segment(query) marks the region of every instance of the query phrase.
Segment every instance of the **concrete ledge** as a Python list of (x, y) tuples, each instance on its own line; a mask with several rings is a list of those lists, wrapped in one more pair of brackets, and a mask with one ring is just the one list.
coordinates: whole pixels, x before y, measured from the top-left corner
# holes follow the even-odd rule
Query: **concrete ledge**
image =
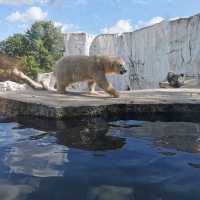
[(195, 114), (200, 114), (200, 89), (156, 89), (154, 90), (145, 90), (126, 92), (121, 92), (121, 98), (112, 98), (102, 92), (101, 92), (99, 96), (89, 96), (85, 93), (68, 93), (64, 95), (54, 93), (45, 91), (26, 91), (4, 92), (0, 93), (0, 118), (8, 118), (20, 116), (25, 116), (40, 117), (62, 119), (67, 118), (100, 117), (111, 117), (122, 116), (140, 113), (172, 113)]

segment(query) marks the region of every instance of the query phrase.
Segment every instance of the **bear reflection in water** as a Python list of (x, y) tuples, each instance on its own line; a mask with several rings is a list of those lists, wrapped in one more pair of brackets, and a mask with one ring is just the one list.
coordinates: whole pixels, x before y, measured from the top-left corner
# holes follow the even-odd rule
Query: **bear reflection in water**
[(150, 138), (155, 146), (180, 151), (192, 153), (200, 153), (200, 124), (196, 123), (188, 122), (153, 122), (132, 120), (124, 121), (118, 121), (111, 123), (107, 122), (102, 119), (95, 119), (79, 121), (76, 120), (62, 121), (47, 120), (35, 119), (34, 120), (25, 118), (27, 119), (19, 119), (20, 124), (24, 124), (25, 128), (30, 127), (47, 132), (44, 134), (40, 134), (31, 138), (34, 139), (39, 139), (47, 134), (52, 131), (55, 132), (55, 136), (58, 144), (64, 145), (68, 147), (76, 148), (86, 150), (108, 150), (121, 148), (125, 145), (127, 137), (132, 138), (130, 137)]
[(68, 121), (62, 121), (56, 120), (58, 121), (50, 120), (34, 119), (34, 120), (26, 118), (27, 119), (19, 119), (20, 124), (22, 124), (26, 127), (34, 128), (40, 130), (45, 131), (45, 133), (39, 134), (30, 138), (36, 140), (41, 138), (50, 133), (47, 132), (55, 132), (54, 136), (55, 136), (58, 144), (67, 146), (68, 147), (81, 149), (86, 150), (111, 150), (115, 149), (122, 148), (125, 143), (125, 138), (110, 136), (106, 135), (109, 129), (108, 123), (101, 119), (87, 120), (77, 122), (72, 120)]

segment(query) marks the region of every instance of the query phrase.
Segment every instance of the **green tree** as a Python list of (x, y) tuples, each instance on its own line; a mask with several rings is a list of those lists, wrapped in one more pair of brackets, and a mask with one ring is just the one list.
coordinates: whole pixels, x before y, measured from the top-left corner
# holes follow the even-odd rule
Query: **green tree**
[(12, 36), (7, 38), (6, 40), (1, 42), (0, 47), (0, 51), (7, 54), (11, 56), (20, 57), (24, 56), (25, 55), (30, 51), (31, 47), (29, 42), (27, 38), (22, 34), (16, 34)]
[(62, 56), (64, 51), (64, 38), (60, 28), (59, 27), (55, 27), (54, 23), (50, 21), (41, 21), (33, 24), (31, 28), (27, 31), (26, 35), (29, 40), (31, 44), (33, 49), (37, 50), (38, 45), (38, 41), (42, 40), (43, 46), (53, 58), (55, 60), (56, 60)]

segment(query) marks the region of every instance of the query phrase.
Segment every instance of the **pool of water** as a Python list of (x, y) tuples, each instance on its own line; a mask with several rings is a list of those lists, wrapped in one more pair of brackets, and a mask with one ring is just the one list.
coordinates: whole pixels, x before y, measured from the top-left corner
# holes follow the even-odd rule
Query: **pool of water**
[(2, 121), (0, 127), (0, 200), (89, 200), (200, 200), (200, 123), (196, 122), (173, 121), (173, 122), (156, 120), (152, 121), (131, 119), (127, 120), (109, 121), (98, 119), (79, 121), (57, 121), (37, 119), (16, 119), (8, 122)]

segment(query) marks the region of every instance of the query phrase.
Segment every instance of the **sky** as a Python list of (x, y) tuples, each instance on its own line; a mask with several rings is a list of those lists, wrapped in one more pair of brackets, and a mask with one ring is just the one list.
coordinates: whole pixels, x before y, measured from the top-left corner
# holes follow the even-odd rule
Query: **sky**
[(139, 28), (157, 23), (163, 20), (167, 20), (178, 17), (185, 17), (200, 13), (200, 0), (0, 0), (0, 41), (16, 33), (24, 33), (35, 21), (46, 20), (52, 20), (56, 26), (60, 26), (63, 32), (87, 32), (96, 35), (102, 33), (119, 33), (132, 31)]

